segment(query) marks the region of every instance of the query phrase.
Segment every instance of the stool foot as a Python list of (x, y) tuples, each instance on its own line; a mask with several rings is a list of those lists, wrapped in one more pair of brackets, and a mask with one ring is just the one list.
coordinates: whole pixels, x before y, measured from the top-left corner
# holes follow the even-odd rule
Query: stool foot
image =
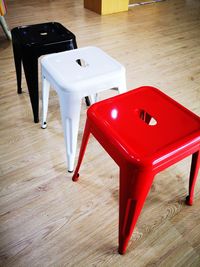
[(126, 251), (126, 249), (124, 249), (120, 246), (118, 249), (118, 253), (121, 255), (124, 255)]
[(22, 94), (22, 88), (18, 88), (17, 91), (18, 94)]
[(68, 170), (69, 173), (73, 173), (74, 170)]
[(42, 129), (46, 129), (47, 125), (47, 123), (45, 122), (43, 123), (42, 123), (41, 127)]
[(39, 121), (38, 117), (37, 119), (36, 117), (34, 120), (35, 123), (38, 123)]
[(186, 204), (190, 206), (194, 205), (193, 204), (193, 200), (190, 198), (189, 194), (186, 198)]
[(75, 174), (77, 173), (75, 173), (72, 178), (72, 179), (75, 183), (77, 181), (79, 177), (79, 173)]
[(119, 235), (119, 241), (118, 252), (119, 254), (124, 255), (126, 252), (127, 248), (130, 238), (130, 236), (128, 237), (129, 236), (125, 237), (127, 236), (121, 237)]

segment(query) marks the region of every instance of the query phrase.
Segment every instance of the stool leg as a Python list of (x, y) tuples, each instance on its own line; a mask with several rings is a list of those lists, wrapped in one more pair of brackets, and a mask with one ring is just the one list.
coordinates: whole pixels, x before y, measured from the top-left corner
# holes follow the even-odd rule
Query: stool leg
[(84, 132), (82, 139), (82, 141), (80, 149), (78, 161), (74, 174), (72, 178), (73, 181), (77, 181), (79, 176), (79, 173), (78, 173), (84, 156), (87, 144), (89, 139), (90, 133), (90, 129), (88, 125), (88, 121), (86, 121)]
[(189, 182), (189, 194), (186, 198), (186, 204), (188, 205), (192, 205), (193, 203), (194, 191), (195, 185), (197, 178), (200, 165), (200, 151), (198, 151), (192, 155), (192, 159), (191, 166)]
[(39, 122), (39, 103), (38, 84), (38, 61), (37, 57), (32, 56), (28, 53), (25, 53), (23, 57), (23, 63), (25, 75), (28, 87), (30, 97), (33, 113), (34, 118), (34, 122), (37, 123)]
[(90, 96), (91, 102), (91, 104), (93, 104), (97, 102), (98, 100), (98, 94), (96, 93), (97, 94), (93, 94)]
[[(86, 105), (89, 106), (91, 105), (90, 99), (87, 95), (85, 98)], [(75, 45), (74, 43), (74, 49), (78, 48), (76, 43)], [(81, 65), (81, 60), (76, 61), (80, 63), (78, 64)]]
[(125, 254), (127, 246), (137, 221), (140, 214), (146, 198), (152, 184), (153, 176), (151, 172), (139, 172), (136, 170), (125, 168), (120, 168), (120, 183), (119, 206), (119, 246), (118, 250), (120, 254)]
[(47, 119), (48, 105), (49, 97), (50, 83), (46, 80), (44, 76), (42, 76), (42, 121), (41, 128), (45, 129), (47, 126)]
[(81, 99), (75, 97), (75, 96), (68, 93), (63, 92), (59, 92), (60, 106), (62, 121), (64, 133), (65, 142), (66, 146), (66, 150), (68, 166), (68, 172), (73, 172), (75, 159), (77, 143), (80, 116), (81, 104)]
[(5, 34), (7, 38), (7, 39), (12, 40), (11, 33), (4, 17), (5, 16), (0, 16), (0, 23)]
[(86, 105), (88, 106), (92, 105), (91, 104), (90, 100), (88, 96), (86, 96), (85, 99)]
[(20, 47), (15, 41), (15, 37), (16, 36), (12, 35), (12, 40), (13, 50), (15, 66), (17, 82), (17, 90), (18, 94), (21, 94), (22, 93), (21, 82), (22, 68), (21, 63), (22, 65), (22, 60)]
[(118, 86), (118, 93), (121, 94), (126, 92), (127, 91), (126, 82), (126, 78), (124, 75), (121, 79), (120, 84)]

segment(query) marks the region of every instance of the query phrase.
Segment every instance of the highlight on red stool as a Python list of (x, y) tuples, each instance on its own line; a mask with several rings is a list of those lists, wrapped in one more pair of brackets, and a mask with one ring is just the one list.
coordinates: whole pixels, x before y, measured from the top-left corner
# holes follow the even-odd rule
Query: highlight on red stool
[(200, 118), (196, 115), (156, 88), (148, 86), (144, 86), (97, 103), (91, 106), (88, 110), (86, 123), (81, 146), (77, 165), (72, 180), (77, 182), (79, 175), (79, 169), (83, 158), (90, 134), (92, 134), (117, 164), (120, 169), (119, 177), (120, 181), (119, 192), (119, 245), (118, 250), (121, 255), (126, 252), (127, 246), (153, 181), (155, 175), (166, 168), (192, 154), (192, 161), (189, 180), (189, 193), (186, 199), (187, 205), (193, 205), (194, 189), (200, 165)]

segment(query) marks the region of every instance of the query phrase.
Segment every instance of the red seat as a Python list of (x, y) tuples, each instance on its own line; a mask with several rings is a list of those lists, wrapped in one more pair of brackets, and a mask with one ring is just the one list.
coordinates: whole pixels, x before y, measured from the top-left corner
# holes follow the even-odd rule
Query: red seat
[(119, 206), (119, 253), (124, 254), (135, 225), (153, 181), (154, 176), (159, 172), (188, 156), (192, 154), (192, 161), (189, 185), (189, 194), (186, 203), (192, 206), (194, 192), (194, 188), (198, 173), (200, 162), (200, 118), (172, 99), (157, 89), (152, 87), (145, 86), (111, 98), (92, 105), (88, 110), (86, 124), (77, 166), (73, 178), (74, 182), (80, 177), (78, 173), (90, 134), (91, 132), (99, 142), (120, 167), (120, 183)]

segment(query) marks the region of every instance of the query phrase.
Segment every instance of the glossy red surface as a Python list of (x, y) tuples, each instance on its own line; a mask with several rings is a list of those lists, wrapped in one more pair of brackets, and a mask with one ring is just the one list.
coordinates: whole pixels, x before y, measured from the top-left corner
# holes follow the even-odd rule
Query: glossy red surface
[[(195, 115), (157, 89), (150, 87), (144, 87), (127, 92), (128, 93), (117, 96), (95, 104), (88, 111), (88, 115), (92, 121), (99, 125), (107, 136), (107, 140), (111, 139), (114, 140), (118, 149), (127, 154), (127, 156), (138, 162), (143, 162), (155, 165), (164, 160), (178, 149), (178, 150), (183, 149), (183, 151), (188, 144), (188, 139), (198, 143), (200, 139), (200, 121), (199, 117)], [(146, 112), (154, 118), (157, 123), (154, 125), (150, 125), (142, 119), (141, 115), (142, 111)]]
[(104, 148), (120, 167), (120, 183), (119, 206), (119, 253), (124, 254), (136, 223), (154, 178), (157, 173), (182, 159), (188, 155), (192, 155), (192, 161), (189, 184), (189, 194), (186, 200), (187, 204), (192, 205), (194, 192), (194, 188), (198, 173), (200, 164), (200, 118), (166, 95), (156, 88), (145, 86), (97, 103), (91, 106), (88, 110), (86, 124), (81, 147), (77, 166), (73, 178), (75, 182), (78, 178), (78, 173), (90, 134), (91, 132)]

